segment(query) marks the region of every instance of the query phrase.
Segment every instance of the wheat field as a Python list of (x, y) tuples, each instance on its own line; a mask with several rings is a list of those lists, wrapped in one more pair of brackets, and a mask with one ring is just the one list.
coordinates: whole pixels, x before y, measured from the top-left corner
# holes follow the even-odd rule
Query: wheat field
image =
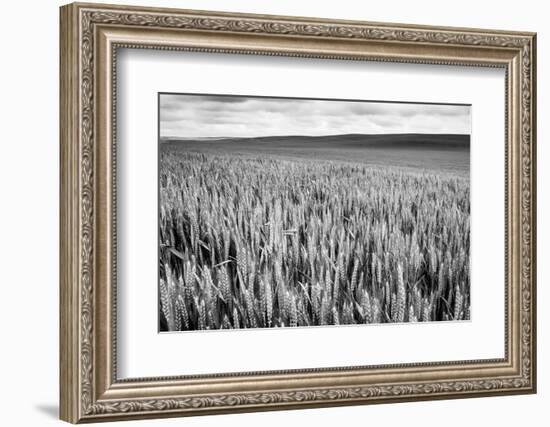
[(160, 331), (174, 331), (285, 327), (406, 322), (465, 320), (470, 318), (470, 195), (469, 178), (451, 173), (435, 173), (398, 167), (378, 167), (350, 161), (291, 159), (189, 152), (167, 148), (160, 153), (159, 272)]

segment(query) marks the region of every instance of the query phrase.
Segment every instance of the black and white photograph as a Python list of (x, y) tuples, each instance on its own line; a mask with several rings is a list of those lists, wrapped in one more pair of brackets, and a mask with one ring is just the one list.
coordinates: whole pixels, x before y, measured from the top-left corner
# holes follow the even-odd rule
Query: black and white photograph
[(159, 328), (160, 332), (258, 328), (305, 327), (470, 320), (471, 294), (470, 271), (470, 165), (471, 105), (354, 100), (316, 99), (230, 95), (159, 93), (158, 239), (159, 273)]

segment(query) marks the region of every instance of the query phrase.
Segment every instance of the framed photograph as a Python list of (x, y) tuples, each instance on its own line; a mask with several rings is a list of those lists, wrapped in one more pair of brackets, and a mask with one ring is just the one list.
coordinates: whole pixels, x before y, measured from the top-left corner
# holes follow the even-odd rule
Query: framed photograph
[(61, 418), (71, 423), (527, 393), (536, 392), (536, 213), (535, 128), (536, 36), (532, 33), (88, 4), (73, 4), (61, 7), (61, 208), (60, 358)]

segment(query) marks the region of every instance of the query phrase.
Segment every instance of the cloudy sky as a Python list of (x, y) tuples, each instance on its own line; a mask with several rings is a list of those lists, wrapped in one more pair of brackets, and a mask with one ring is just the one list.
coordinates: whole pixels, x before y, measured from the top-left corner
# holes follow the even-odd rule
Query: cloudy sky
[(247, 137), (285, 135), (324, 135), (358, 133), (372, 134), (395, 133), (437, 133), (470, 134), (470, 106), (454, 105), (366, 102), (313, 100), (278, 98), (262, 98), (233, 96), (160, 94), (160, 131), (161, 137), (171, 136), (188, 138), (207, 137)]

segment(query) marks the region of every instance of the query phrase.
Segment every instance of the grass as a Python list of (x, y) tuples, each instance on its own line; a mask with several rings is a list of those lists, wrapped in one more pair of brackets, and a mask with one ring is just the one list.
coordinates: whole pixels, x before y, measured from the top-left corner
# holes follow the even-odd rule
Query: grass
[(469, 179), (459, 174), (421, 172), (395, 167), (381, 167), (345, 161), (288, 159), (186, 152), (167, 145), (161, 152), (159, 233), (160, 239), (160, 327), (162, 331), (309, 326), (370, 323), (437, 321), (470, 319), (469, 251), (470, 243), (470, 206)]

